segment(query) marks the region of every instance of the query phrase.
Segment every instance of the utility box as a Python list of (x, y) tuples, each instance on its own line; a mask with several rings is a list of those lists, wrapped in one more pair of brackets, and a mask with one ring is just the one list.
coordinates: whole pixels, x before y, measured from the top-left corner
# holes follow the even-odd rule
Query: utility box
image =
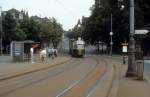
[(25, 45), (20, 42), (12, 42), (11, 47), (12, 50), (11, 55), (13, 59), (13, 61), (17, 62), (20, 61), (18, 62), (22, 61), (23, 61), (23, 60), (24, 46)]
[(143, 52), (141, 51), (137, 52), (136, 52), (135, 56), (136, 60), (137, 70), (137, 76), (138, 80), (143, 80), (144, 68), (144, 63), (143, 56)]

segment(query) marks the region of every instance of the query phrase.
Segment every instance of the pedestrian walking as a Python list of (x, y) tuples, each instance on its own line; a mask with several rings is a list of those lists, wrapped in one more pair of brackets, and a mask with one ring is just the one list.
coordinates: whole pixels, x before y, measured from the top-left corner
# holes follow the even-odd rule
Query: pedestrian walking
[(40, 54), (40, 58), (42, 62), (46, 61), (46, 49), (42, 49), (44, 50), (41, 50)]
[(50, 58), (52, 55), (52, 49), (50, 48), (48, 48), (48, 57)]
[(54, 53), (55, 57), (57, 57), (58, 51), (57, 49), (54, 49)]
[(34, 50), (35, 49), (31, 48), (30, 49), (31, 61), (31, 63), (34, 63), (34, 58), (33, 54)]
[(54, 48), (51, 49), (52, 53), (52, 59), (54, 59)]

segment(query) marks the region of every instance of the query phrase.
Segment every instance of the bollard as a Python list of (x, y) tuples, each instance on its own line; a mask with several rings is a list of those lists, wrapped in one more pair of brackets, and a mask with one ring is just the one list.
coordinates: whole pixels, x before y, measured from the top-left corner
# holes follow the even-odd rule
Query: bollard
[(139, 80), (143, 80), (144, 67), (144, 60), (136, 60), (137, 68), (137, 79)]
[(123, 58), (123, 63), (125, 66), (128, 62), (128, 56), (124, 55)]

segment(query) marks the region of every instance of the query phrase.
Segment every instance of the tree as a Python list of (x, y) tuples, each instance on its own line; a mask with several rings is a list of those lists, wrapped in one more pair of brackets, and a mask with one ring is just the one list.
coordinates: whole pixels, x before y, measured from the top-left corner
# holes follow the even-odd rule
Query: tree
[(10, 43), (11, 41), (30, 40), (32, 40), (36, 42), (40, 42), (49, 45), (47, 44), (53, 43), (54, 47), (56, 48), (58, 44), (61, 40), (63, 32), (63, 29), (61, 24), (57, 22), (58, 21), (54, 18), (46, 18), (48, 17), (42, 18), (37, 16), (33, 16), (29, 17), (28, 14), (29, 13), (22, 10), (21, 12), (15, 9), (10, 9), (12, 10), (6, 11), (3, 15), (3, 29), (5, 33), (4, 36), (4, 42), (3, 40), (4, 47), (11, 44)]
[(58, 48), (57, 47), (62, 38), (63, 30), (62, 25), (60, 23), (59, 24), (55, 18), (52, 18), (53, 29), (52, 36), (52, 41), (54, 48)]
[(36, 18), (35, 20), (32, 16), (29, 20), (29, 24), (27, 26), (27, 30), (29, 31), (26, 32), (27, 36), (27, 39), (30, 40), (36, 41), (40, 41), (40, 24), (37, 20), (36, 22)]
[[(125, 40), (128, 41), (129, 39), (129, 0), (125, 0), (122, 2), (118, 2), (118, 0), (95, 0), (95, 4), (92, 6), (91, 11), (91, 15), (85, 25), (84, 34), (84, 40), (89, 41), (87, 42), (93, 43), (97, 41), (101, 41), (106, 42), (109, 46), (110, 42), (110, 38), (109, 31), (110, 33), (111, 13), (113, 17), (113, 30), (114, 34), (113, 37), (114, 47), (116, 51), (121, 51), (121, 43), (125, 41)], [(150, 16), (149, 12), (150, 8), (150, 1), (146, 0), (137, 0), (135, 3), (135, 29), (137, 29), (141, 28), (146, 24), (150, 22), (149, 16)], [(120, 7), (122, 4), (125, 5), (125, 6), (124, 10), (121, 10)]]
[(62, 25), (61, 27), (61, 23), (60, 25), (55, 18), (48, 18), (50, 19), (46, 18), (43, 20), (42, 20), (40, 24), (41, 24), (40, 27), (41, 28), (40, 31), (40, 37), (42, 41), (42, 43), (43, 43), (47, 45), (48, 45), (52, 43), (55, 48), (57, 48), (58, 45), (62, 38), (63, 30)]
[[(92, 9), (92, 13), (87, 22), (85, 26), (85, 28), (83, 32), (85, 32), (84, 37), (85, 40), (90, 42), (93, 43), (97, 41), (101, 41), (108, 42), (107, 34), (108, 36), (109, 34), (109, 27), (111, 26), (108, 26), (110, 13), (111, 9), (110, 11), (110, 6), (108, 0), (95, 0), (95, 4)], [(107, 37), (104, 37), (105, 36)]]
[(51, 37), (52, 39), (53, 26), (51, 21), (49, 19), (47, 22), (43, 22), (41, 23), (41, 27), (40, 32), (41, 30), (40, 35), (40, 37), (43, 43), (46, 43), (44, 44), (48, 45), (52, 42)]
[(4, 19), (3, 24), (5, 35), (5, 39), (4, 37), (5, 41), (10, 42), (16, 40), (24, 40), (26, 37), (25, 31), (24, 33), (22, 29), (20, 29), (20, 25), (19, 24), (10, 12), (8, 12), (5, 17), (5, 21)]

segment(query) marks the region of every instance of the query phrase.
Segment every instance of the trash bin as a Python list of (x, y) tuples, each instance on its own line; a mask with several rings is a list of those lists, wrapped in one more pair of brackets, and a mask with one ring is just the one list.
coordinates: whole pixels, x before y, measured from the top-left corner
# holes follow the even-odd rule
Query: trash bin
[(137, 68), (137, 79), (139, 80), (143, 80), (144, 67), (144, 60), (136, 60)]
[(136, 52), (135, 56), (137, 68), (137, 79), (139, 80), (143, 80), (144, 68), (144, 63), (143, 56), (143, 52), (141, 51), (137, 51), (139, 52)]

